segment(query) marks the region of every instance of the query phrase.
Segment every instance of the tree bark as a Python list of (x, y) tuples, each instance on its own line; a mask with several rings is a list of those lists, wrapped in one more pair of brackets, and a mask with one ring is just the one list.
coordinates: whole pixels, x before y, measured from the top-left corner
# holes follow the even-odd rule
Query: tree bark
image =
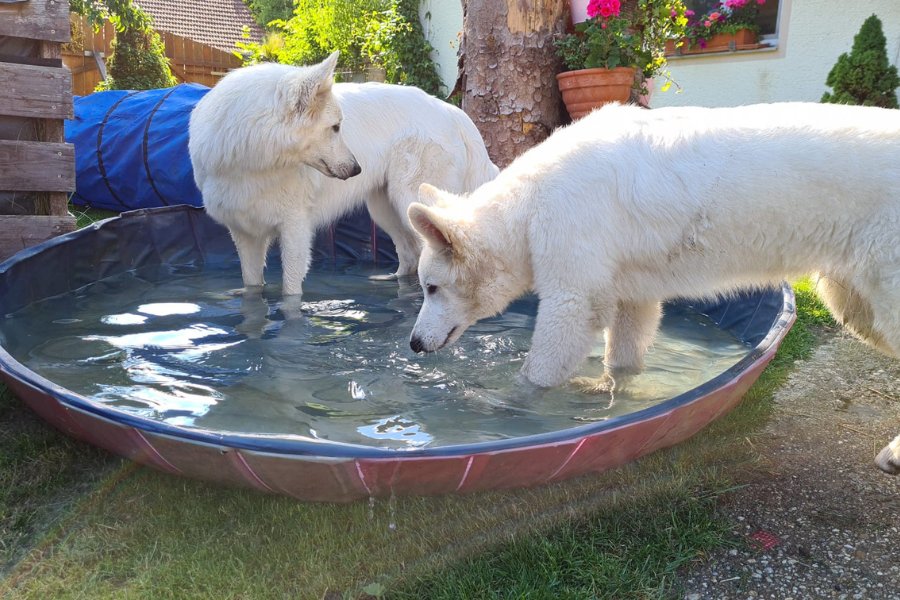
[(509, 164), (516, 156), (545, 139), (566, 118), (555, 78), (563, 65), (555, 53), (554, 38), (564, 32), (569, 13), (568, 0), (465, 0), (463, 39), (460, 50), (462, 107), (480, 130), (492, 160), (502, 168)]

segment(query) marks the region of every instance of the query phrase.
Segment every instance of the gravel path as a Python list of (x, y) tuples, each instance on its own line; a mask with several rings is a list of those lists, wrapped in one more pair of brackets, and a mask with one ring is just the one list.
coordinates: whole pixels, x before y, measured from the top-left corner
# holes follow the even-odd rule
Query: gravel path
[(873, 464), (874, 455), (900, 431), (900, 362), (881, 356), (856, 341), (838, 334), (819, 347), (813, 357), (800, 365), (776, 396), (777, 408), (774, 418), (762, 434), (753, 438), (768, 462), (758, 473), (748, 474), (750, 484), (726, 499), (721, 510), (731, 523), (739, 549), (719, 550), (684, 575), (685, 600), (768, 598), (781, 600), (842, 599), (900, 600), (900, 478), (883, 474)]

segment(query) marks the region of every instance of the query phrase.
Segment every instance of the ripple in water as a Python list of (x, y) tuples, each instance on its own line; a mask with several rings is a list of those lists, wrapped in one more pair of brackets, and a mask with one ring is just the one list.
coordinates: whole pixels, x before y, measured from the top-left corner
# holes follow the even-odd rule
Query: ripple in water
[[(4, 346), (15, 358), (40, 375), (78, 393), (121, 410), (184, 427), (232, 432), (314, 438), (386, 448), (407, 449), (491, 440), (559, 430), (643, 409), (701, 384), (736, 363), (750, 350), (702, 316), (680, 308), (668, 310), (658, 339), (648, 355), (646, 371), (616, 397), (583, 395), (567, 387), (538, 391), (516, 377), (531, 341), (536, 299), (516, 301), (505, 314), (470, 327), (456, 346), (431, 355), (414, 355), (407, 342), (422, 299), (416, 282), (371, 281), (367, 276), (385, 271), (355, 266), (311, 272), (304, 286), (303, 317), (286, 321), (280, 311), (278, 289), (274, 285), (261, 295), (239, 296), (240, 274), (235, 268), (177, 269), (161, 279), (133, 272), (98, 282), (71, 294), (36, 303), (0, 321)], [(579, 374), (598, 377), (602, 372), (602, 339)], [(280, 282), (280, 273), (272, 271), (268, 278)]]

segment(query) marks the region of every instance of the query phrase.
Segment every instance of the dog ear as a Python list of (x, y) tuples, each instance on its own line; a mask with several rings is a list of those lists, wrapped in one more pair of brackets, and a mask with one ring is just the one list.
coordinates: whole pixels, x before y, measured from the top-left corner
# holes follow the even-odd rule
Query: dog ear
[(335, 51), (320, 63), (317, 67), (319, 72), (320, 84), (318, 91), (318, 93), (325, 93), (331, 90), (334, 80), (334, 73), (339, 56), (340, 51)]
[(428, 206), (435, 206), (448, 203), (453, 198), (453, 194), (443, 191), (428, 183), (423, 183), (419, 185), (418, 196), (419, 202)]
[(285, 100), (283, 105), (292, 107), (294, 114), (312, 113), (322, 97), (331, 92), (334, 80), (334, 72), (339, 54), (338, 50), (317, 65), (297, 70), (285, 83), (282, 93)]
[(409, 207), (407, 212), (410, 223), (414, 230), (430, 245), (440, 250), (452, 251), (453, 246), (447, 222), (433, 209), (420, 203), (412, 203)]

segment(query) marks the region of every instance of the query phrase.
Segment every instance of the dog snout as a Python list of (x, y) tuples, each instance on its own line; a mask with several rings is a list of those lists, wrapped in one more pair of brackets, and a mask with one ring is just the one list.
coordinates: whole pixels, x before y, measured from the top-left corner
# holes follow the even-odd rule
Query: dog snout
[(425, 348), (424, 344), (420, 338), (416, 336), (412, 336), (410, 340), (410, 347), (414, 352), (419, 353), (424, 352)]
[(329, 177), (345, 180), (360, 174), (362, 170), (357, 160), (353, 159), (353, 161), (334, 165), (322, 160), (312, 166), (324, 174)]
[(333, 171), (334, 176), (342, 180), (345, 180), (360, 174), (362, 170), (358, 162), (354, 160), (353, 162), (345, 165), (341, 165), (341, 167)]
[(353, 158), (352, 162), (346, 162), (341, 164), (336, 168), (332, 170), (333, 176), (339, 179), (344, 180), (348, 179), (360, 174), (362, 170), (357, 160)]

